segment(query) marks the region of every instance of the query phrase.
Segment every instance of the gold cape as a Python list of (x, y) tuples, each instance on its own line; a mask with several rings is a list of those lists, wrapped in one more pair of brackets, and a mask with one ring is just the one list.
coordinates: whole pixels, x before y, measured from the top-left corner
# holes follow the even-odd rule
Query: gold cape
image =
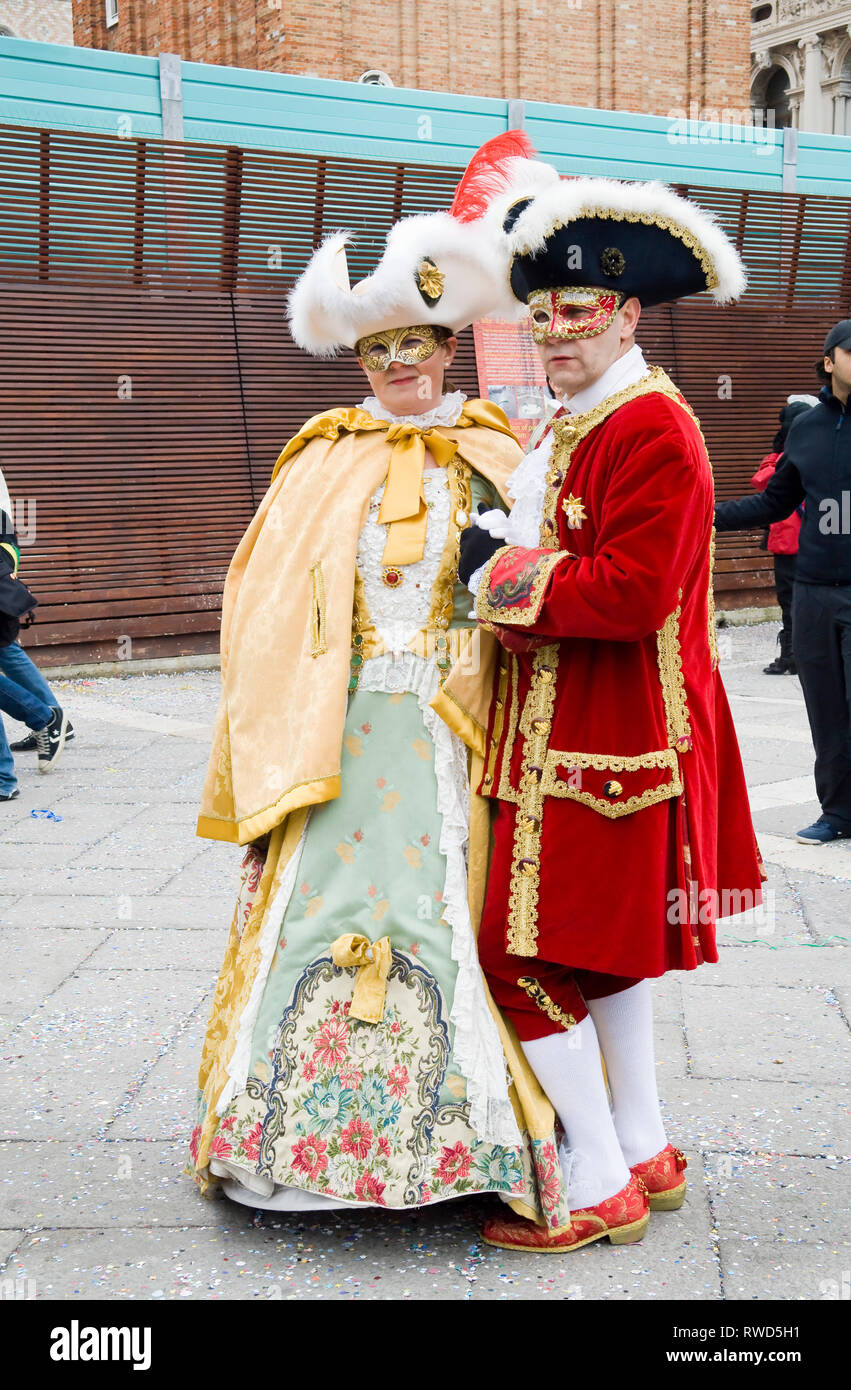
[[(222, 692), (197, 827), (201, 837), (245, 844), (274, 829), (292, 812), (340, 795), (340, 760), (349, 680), (357, 547), (371, 495), (386, 477), (392, 449), (385, 436), (389, 426), (357, 408), (342, 408), (312, 417), (286, 446), (276, 465), (271, 485), (233, 557), (224, 587), (221, 633)], [(459, 456), (505, 495), (505, 482), (523, 455), (500, 408), (486, 401), (468, 400), (455, 427), (435, 426), (437, 433), (455, 442)]]

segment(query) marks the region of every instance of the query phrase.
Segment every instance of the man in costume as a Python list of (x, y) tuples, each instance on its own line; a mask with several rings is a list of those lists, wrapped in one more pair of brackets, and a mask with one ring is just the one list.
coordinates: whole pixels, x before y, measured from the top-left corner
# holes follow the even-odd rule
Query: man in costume
[[(596, 179), (559, 180), (529, 193), (522, 160), (490, 203), (509, 243), (511, 312), (525, 306), (546, 373), (564, 401), (545, 437), (508, 482), (514, 509), (464, 533), (460, 574), (472, 581), (480, 626), (498, 639), (489, 657), (484, 642), (481, 681), (455, 671), (435, 702), (446, 721), (485, 755), (480, 791), (495, 802), (494, 845), (478, 950), (486, 979), (560, 1119), (571, 1226), (558, 1234), (508, 1213), (485, 1224), (485, 1240), (502, 1247), (543, 1251), (568, 1251), (605, 1236), (620, 1244), (642, 1238), (651, 1209), (673, 1209), (685, 1199), (684, 1156), (667, 1141), (656, 1089), (649, 977), (717, 960), (714, 919), (761, 901), (761, 871), (734, 729), (718, 669), (712, 594), (713, 484), (700, 426), (679, 391), (660, 368), (648, 369), (634, 336), (641, 309), (709, 289), (718, 303), (737, 298), (746, 282), (738, 256), (712, 218), (659, 184), (631, 185)], [(600, 1057), (602, 1051), (612, 1100), (610, 1109)]]

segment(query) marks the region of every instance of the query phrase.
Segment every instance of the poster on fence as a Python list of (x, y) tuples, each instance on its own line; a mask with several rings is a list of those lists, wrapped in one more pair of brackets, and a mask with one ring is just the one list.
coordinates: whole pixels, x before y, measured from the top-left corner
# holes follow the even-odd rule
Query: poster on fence
[(549, 393), (545, 376), (527, 321), (515, 322), (494, 319), (477, 321), (473, 327), (480, 397), (497, 403), (504, 411), (524, 449), (535, 426), (556, 403)]

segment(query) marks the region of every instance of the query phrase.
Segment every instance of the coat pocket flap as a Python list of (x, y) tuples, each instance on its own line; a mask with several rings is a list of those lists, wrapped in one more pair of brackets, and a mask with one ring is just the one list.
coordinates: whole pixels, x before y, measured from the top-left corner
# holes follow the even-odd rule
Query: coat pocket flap
[(577, 800), (610, 819), (625, 816), (665, 799), (681, 795), (682, 789), (677, 751), (669, 748), (636, 755), (626, 755), (549, 751), (542, 780), (542, 790), (545, 795)]

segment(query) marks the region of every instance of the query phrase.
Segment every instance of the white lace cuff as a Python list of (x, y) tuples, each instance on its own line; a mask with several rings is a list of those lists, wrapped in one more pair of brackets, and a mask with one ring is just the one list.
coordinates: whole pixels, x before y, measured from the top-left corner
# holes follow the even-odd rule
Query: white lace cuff
[[(474, 598), (477, 596), (479, 586), (481, 582), (485, 567), (485, 565), (482, 565), (472, 573), (468, 581), (468, 588)], [(468, 616), (474, 616), (474, 613)]]

